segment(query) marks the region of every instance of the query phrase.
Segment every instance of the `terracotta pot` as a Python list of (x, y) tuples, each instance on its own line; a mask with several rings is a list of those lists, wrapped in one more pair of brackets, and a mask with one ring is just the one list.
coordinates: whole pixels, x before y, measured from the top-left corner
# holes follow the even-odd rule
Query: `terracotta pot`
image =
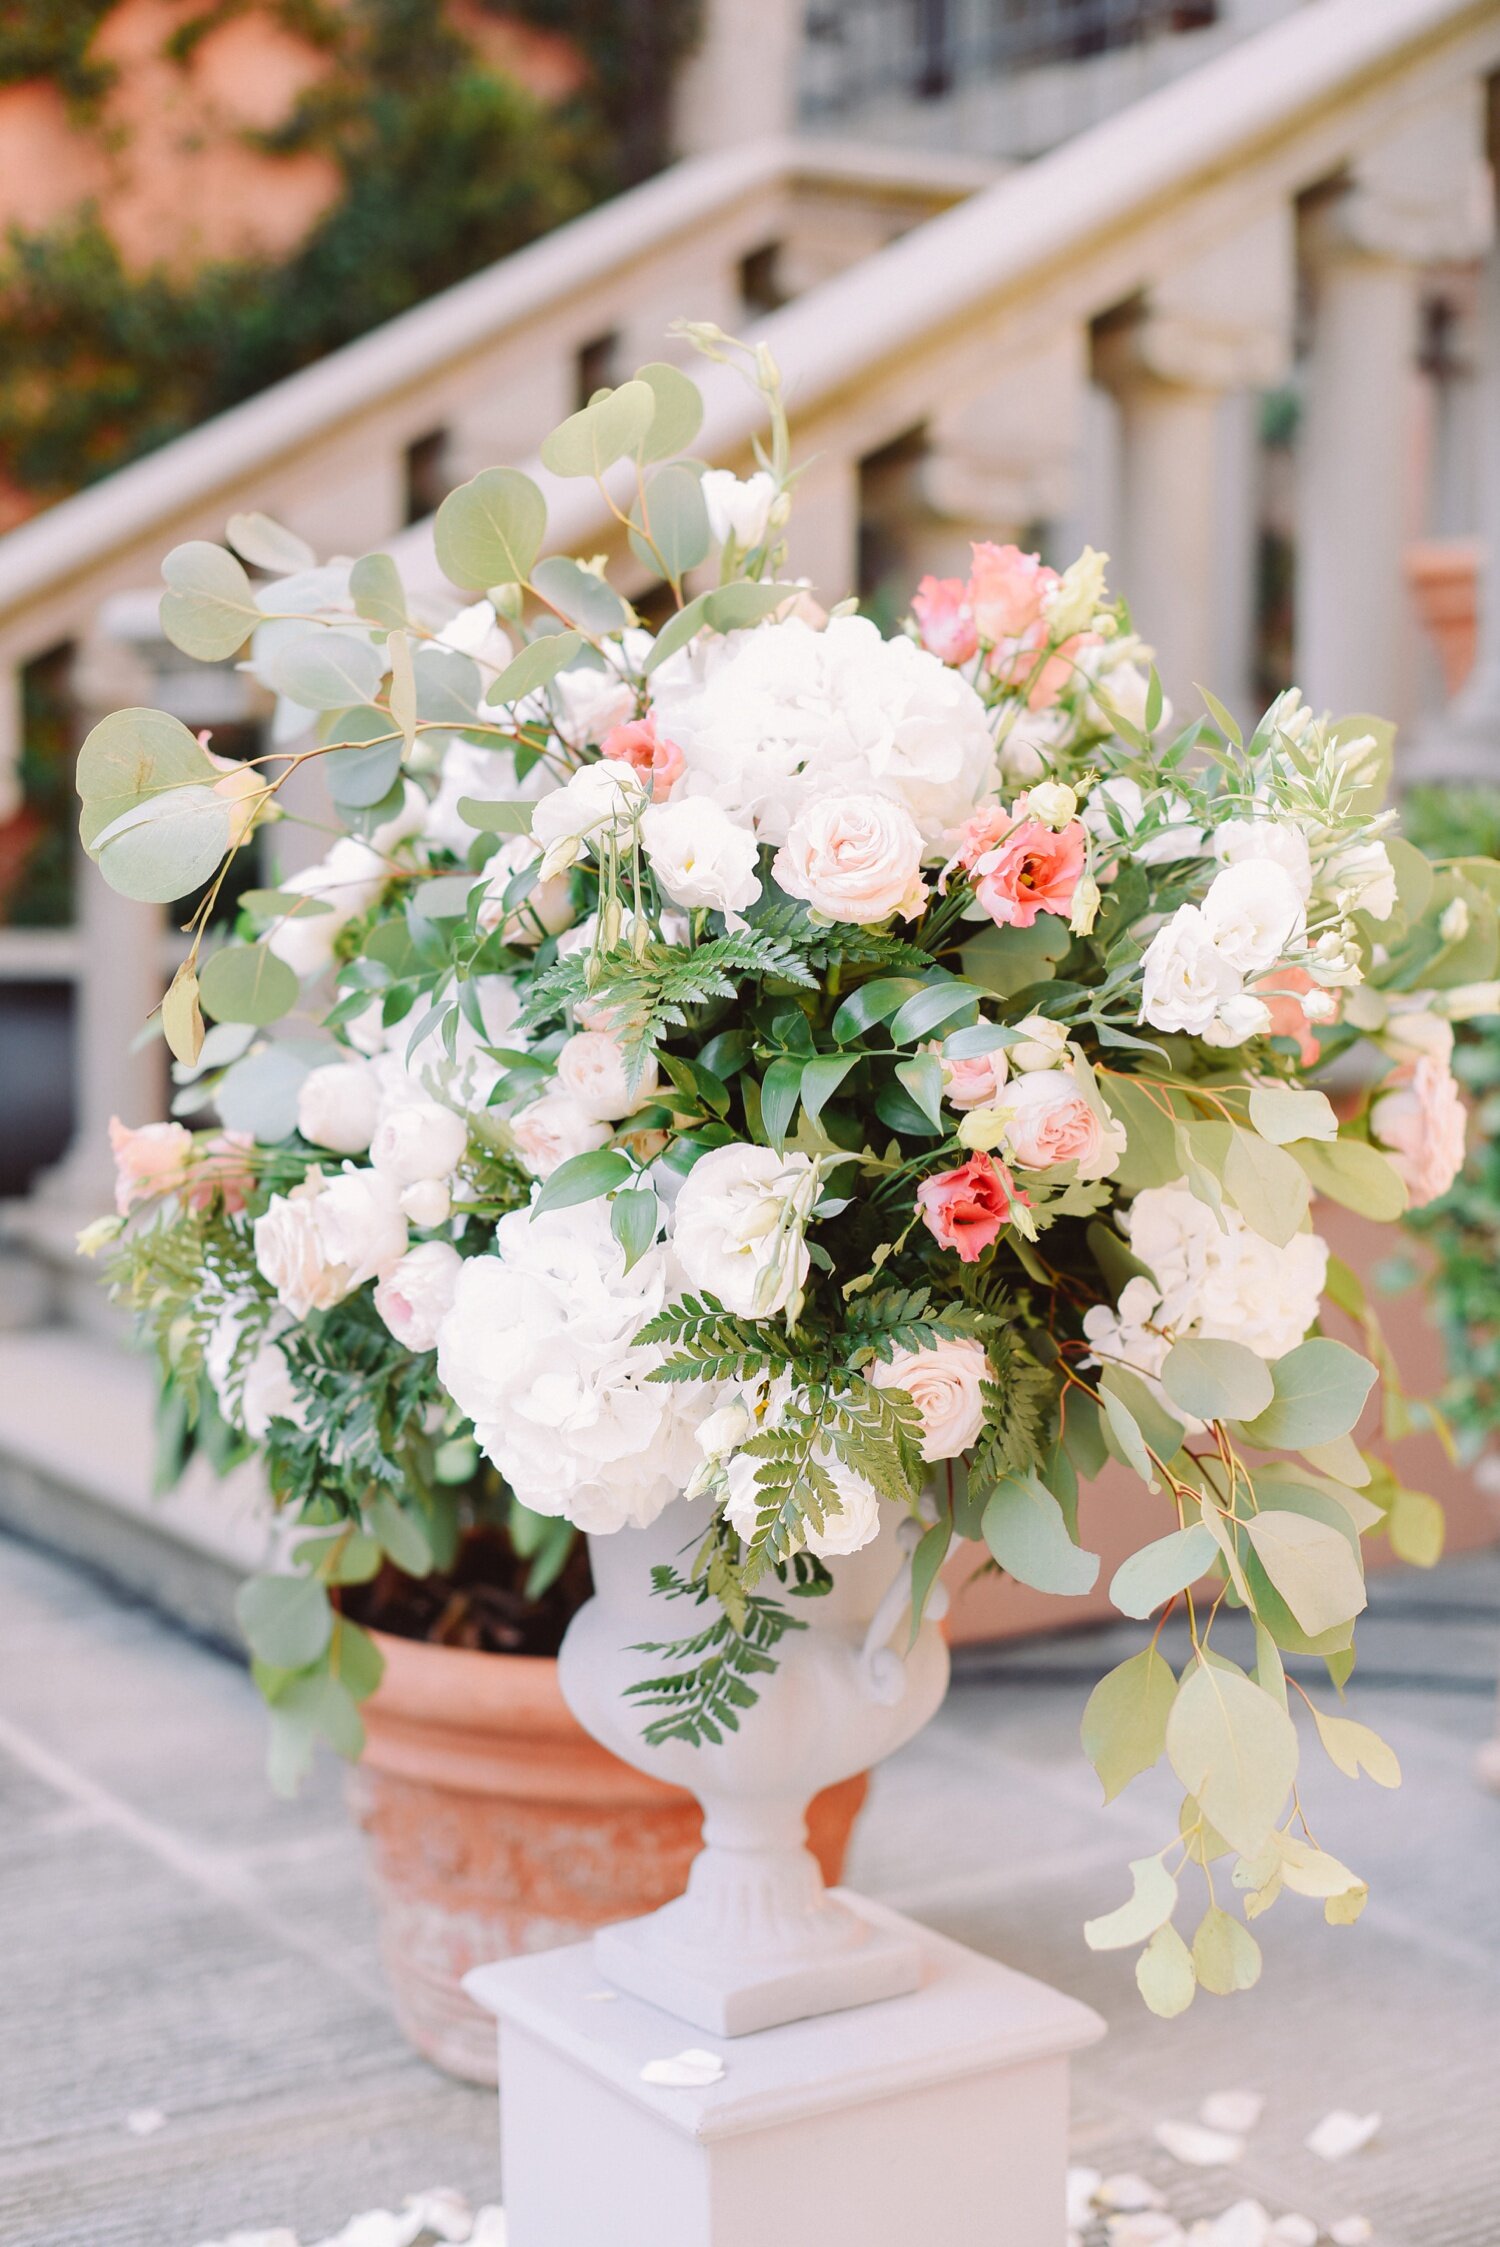
[(1456, 694), (1470, 674), (1475, 656), (1477, 625), (1477, 584), (1481, 545), (1474, 539), (1425, 540), (1407, 547), (1406, 570), (1421, 620), (1436, 648), (1448, 696)]
[[(701, 1810), (691, 1796), (628, 1768), (585, 1733), (562, 1701), (555, 1660), (458, 1650), (376, 1633), (386, 1667), (380, 1686), (364, 1707), (368, 1745), (350, 1780), (351, 1803), (369, 1839), (382, 1957), (402, 2029), (421, 2052), (450, 2072), (484, 2084), (496, 2081), (494, 2022), (463, 1996), (460, 1979), (476, 1964), (582, 1939), (603, 1924), (653, 1910), (681, 1891), (701, 1837)], [(809, 1839), (827, 1880), (836, 1883), (869, 1780), (863, 1774), (819, 1794), (809, 1811)]]

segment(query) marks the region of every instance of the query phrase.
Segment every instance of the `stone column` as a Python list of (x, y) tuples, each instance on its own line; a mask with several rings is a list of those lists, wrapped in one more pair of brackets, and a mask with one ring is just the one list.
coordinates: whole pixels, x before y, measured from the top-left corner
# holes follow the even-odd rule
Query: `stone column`
[(1309, 201), (1304, 235), (1312, 272), (1313, 318), (1299, 454), (1299, 534), (1297, 564), (1297, 674), (1313, 705), (1406, 717), (1412, 625), (1403, 572), (1403, 547), (1413, 529), (1408, 498), (1419, 268), (1426, 263), (1479, 256), (1493, 230), (1493, 200), (1483, 156), (1483, 94), (1477, 82), (1422, 106), (1355, 162), (1346, 180)]
[(1165, 688), (1183, 712), (1195, 707), (1194, 686), (1200, 683), (1232, 701), (1246, 692), (1251, 666), (1251, 615), (1244, 593), (1254, 567), (1256, 532), (1253, 462), (1231, 457), (1228, 435), (1244, 433), (1255, 393), (1281, 379), (1289, 362), (1294, 274), (1291, 213), (1277, 206), (1233, 237), (1183, 263), (1140, 300), (1100, 323), (1095, 334), (1095, 374), (1116, 396), (1119, 409), (1118, 543), (1111, 582), (1126, 593), (1142, 634), (1155, 648)]
[(793, 133), (797, 118), (797, 77), (804, 32), (804, 0), (704, 0), (702, 31), (696, 47), (680, 70), (672, 101), (673, 143), (678, 156), (712, 153), (729, 146)]
[(858, 462), (840, 457), (830, 448), (820, 453), (814, 444), (814, 457), (797, 487), (796, 505), (788, 530), (788, 568), (790, 575), (808, 578), (815, 599), (827, 608), (859, 590), (860, 475)]
[(1476, 435), (1475, 490), (1480, 553), (1477, 643), (1473, 671), (1449, 708), (1424, 725), (1408, 769), (1436, 779), (1497, 781), (1500, 777), (1500, 246), (1492, 245), (1482, 272), (1474, 331), (1478, 357), (1474, 422)]

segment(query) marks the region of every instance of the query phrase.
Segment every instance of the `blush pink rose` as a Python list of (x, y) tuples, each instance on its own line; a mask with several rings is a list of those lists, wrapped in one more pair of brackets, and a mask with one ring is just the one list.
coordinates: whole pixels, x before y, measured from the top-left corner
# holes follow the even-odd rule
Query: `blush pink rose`
[(920, 1183), (915, 1198), (924, 1222), (941, 1247), (954, 1249), (964, 1263), (975, 1262), (1010, 1220), (1014, 1203), (1024, 1200), (1003, 1164), (997, 1164), (987, 1153), (975, 1153), (961, 1168), (931, 1176)]
[(973, 862), (974, 895), (998, 926), (1031, 927), (1040, 911), (1067, 918), (1086, 863), (1087, 837), (1081, 821), (1075, 819), (1056, 832), (1038, 820), (1024, 819), (1013, 824), (994, 847)]
[(250, 1134), (236, 1131), (221, 1131), (206, 1143), (199, 1160), (194, 1163), (182, 1193), (187, 1205), (196, 1211), (210, 1207), (216, 1195), (221, 1197), (226, 1214), (242, 1212), (256, 1179), (252, 1158), (255, 1142)]
[(889, 1361), (878, 1361), (869, 1367), (868, 1379), (875, 1388), (904, 1390), (916, 1404), (922, 1423), (922, 1457), (928, 1464), (958, 1457), (977, 1441), (983, 1427), (985, 1411), (982, 1385), (995, 1379), (982, 1342), (964, 1338), (945, 1338), (922, 1350), (894, 1347)]
[(977, 652), (979, 637), (967, 583), (959, 578), (938, 579), (930, 575), (923, 577), (911, 604), (918, 623), (922, 645), (946, 664), (958, 666)]
[(953, 1108), (962, 1111), (993, 1103), (1005, 1083), (1008, 1071), (1007, 1056), (1002, 1047), (980, 1055), (955, 1057), (943, 1055), (939, 1043), (935, 1042), (926, 1049), (938, 1054), (943, 1078), (943, 1096)]
[(1370, 1117), (1372, 1135), (1390, 1159), (1406, 1184), (1412, 1207), (1421, 1207), (1449, 1191), (1464, 1162), (1467, 1117), (1458, 1086), (1446, 1062), (1434, 1055), (1425, 1055), (1398, 1071), (1390, 1086), (1374, 1102)]
[(1042, 1170), (1075, 1163), (1079, 1180), (1104, 1178), (1117, 1168), (1126, 1143), (1125, 1131), (1113, 1118), (1107, 1124), (1083, 1097), (1073, 1076), (1064, 1068), (1028, 1071), (1011, 1085), (1005, 1101), (1011, 1117), (1006, 1126), (1006, 1146), (1011, 1157), (1021, 1168)]
[(967, 870), (972, 870), (978, 860), (994, 849), (1015, 823), (1013, 815), (1001, 804), (983, 806), (973, 813), (960, 831), (953, 863), (960, 864)]
[(186, 1183), (195, 1148), (191, 1133), (180, 1122), (158, 1122), (142, 1127), (126, 1127), (117, 1116), (110, 1119), (109, 1136), (116, 1167), (115, 1207), (118, 1215), (125, 1216), (138, 1204), (178, 1190)]
[(902, 805), (870, 793), (819, 797), (798, 813), (772, 865), (774, 879), (787, 894), (802, 899), (827, 920), (873, 926), (898, 913), (909, 919), (921, 914), (927, 902), (921, 871), (923, 841), (914, 820)]
[(968, 589), (970, 608), (980, 639), (992, 646), (1021, 638), (1041, 623), (1046, 595), (1059, 581), (1056, 572), (1041, 563), (1039, 554), (1026, 554), (1014, 545), (998, 546), (988, 541), (972, 545), (972, 566)]
[(600, 746), (601, 758), (628, 764), (649, 788), (653, 802), (663, 802), (685, 767), (684, 753), (677, 744), (659, 734), (654, 717), (648, 716), (636, 721), (615, 725), (603, 737)]

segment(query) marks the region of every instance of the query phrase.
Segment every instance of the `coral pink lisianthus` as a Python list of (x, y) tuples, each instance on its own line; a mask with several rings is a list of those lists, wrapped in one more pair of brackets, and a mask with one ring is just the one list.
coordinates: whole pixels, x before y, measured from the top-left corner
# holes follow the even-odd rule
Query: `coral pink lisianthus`
[(980, 641), (967, 583), (959, 578), (940, 579), (924, 575), (912, 602), (923, 647), (950, 666), (968, 661), (976, 652)]
[(982, 542), (972, 545), (972, 565), (968, 591), (970, 609), (980, 637), (990, 645), (1021, 638), (1041, 622), (1046, 596), (1059, 581), (1056, 572), (1041, 562), (1038, 554), (1026, 554), (1015, 546)]
[(1056, 832), (1037, 819), (1024, 819), (1011, 826), (996, 844), (973, 863), (975, 897), (998, 926), (1030, 927), (1042, 911), (1067, 918), (1086, 864), (1087, 838), (1081, 821), (1073, 820)]
[(1008, 1170), (984, 1152), (974, 1154), (962, 1167), (927, 1178), (919, 1185), (915, 1198), (925, 1224), (941, 1246), (954, 1249), (962, 1262), (975, 1262), (1011, 1218), (1014, 1204), (1025, 1199), (1017, 1190)]
[(253, 1160), (255, 1142), (251, 1134), (227, 1130), (216, 1135), (206, 1145), (199, 1160), (195, 1162), (183, 1188), (183, 1198), (189, 1207), (199, 1211), (210, 1207), (216, 1195), (221, 1197), (225, 1211), (232, 1215), (243, 1211), (256, 1176)]
[(654, 717), (615, 725), (604, 736), (600, 744), (601, 758), (628, 764), (649, 787), (653, 802), (663, 802), (685, 767), (684, 753), (676, 743), (659, 735)]
[[(1301, 1002), (1303, 995), (1322, 988), (1304, 968), (1282, 965), (1250, 984), (1250, 992), (1265, 1004), (1270, 1014), (1267, 1035), (1286, 1037), (1297, 1041), (1299, 1062), (1305, 1069), (1315, 1066), (1321, 1058), (1321, 1046)], [(1327, 994), (1334, 1010), (1327, 1019), (1337, 1020), (1342, 1010), (1342, 995), (1336, 991)]]
[(117, 1117), (110, 1118), (109, 1137), (116, 1168), (115, 1203), (117, 1213), (124, 1217), (138, 1204), (178, 1190), (186, 1183), (193, 1156), (193, 1137), (184, 1125), (177, 1122), (159, 1122), (140, 1127), (128, 1127)]

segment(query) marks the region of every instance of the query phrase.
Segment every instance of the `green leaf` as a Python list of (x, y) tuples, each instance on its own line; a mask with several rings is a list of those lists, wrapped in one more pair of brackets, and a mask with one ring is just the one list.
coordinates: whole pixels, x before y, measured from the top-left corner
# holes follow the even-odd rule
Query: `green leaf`
[(628, 1156), (616, 1149), (606, 1148), (588, 1151), (568, 1159), (557, 1167), (544, 1183), (530, 1212), (533, 1220), (547, 1210), (563, 1208), (597, 1198), (626, 1184), (636, 1173)]
[(1408, 1197), (1405, 1185), (1390, 1160), (1365, 1141), (1342, 1138), (1332, 1143), (1299, 1141), (1292, 1150), (1316, 1192), (1359, 1213), (1381, 1221), (1393, 1221), (1405, 1211)]
[(97, 833), (90, 851), (106, 881), (117, 893), (141, 902), (167, 903), (193, 892), (213, 874), (228, 850), (231, 824), (230, 806), (209, 786), (189, 786), (150, 796), (117, 817)]
[(459, 816), (465, 823), (481, 832), (495, 832), (514, 835), (530, 834), (535, 806), (535, 801), (483, 801), (470, 797), (461, 797), (458, 807)]
[(635, 451), (649, 430), (657, 411), (657, 395), (653, 385), (636, 378), (601, 394), (553, 430), (541, 443), (540, 458), (549, 472), (562, 477), (601, 477), (616, 461)]
[(1358, 1557), (1339, 1530), (1301, 1512), (1277, 1509), (1258, 1512), (1245, 1524), (1246, 1534), (1271, 1582), (1302, 1629), (1314, 1638), (1352, 1620), (1368, 1603)]
[(397, 566), (390, 555), (373, 551), (357, 560), (351, 569), (349, 585), (350, 595), (358, 614), (369, 622), (386, 629), (403, 628), (407, 621), (404, 589)]
[(1208, 690), (1195, 682), (1196, 689), (1217, 728), (1235, 748), (1241, 748), (1243, 741), (1241, 729), (1232, 714), (1222, 702)]
[(986, 992), (1006, 998), (1052, 976), (1054, 963), (1068, 951), (1073, 939), (1065, 921), (1059, 916), (1041, 913), (1030, 927), (990, 927), (964, 944), (959, 956), (965, 977)]
[(246, 572), (233, 555), (214, 543), (194, 540), (170, 550), (161, 567), (168, 588), (160, 603), (160, 619), (165, 636), (181, 651), (201, 661), (217, 662), (237, 654), (253, 630), (264, 620)]
[(248, 1646), (257, 1660), (275, 1669), (300, 1670), (319, 1660), (328, 1647), (335, 1618), (324, 1587), (316, 1578), (298, 1574), (255, 1575), (240, 1587), (235, 1600), (235, 1612)]
[(760, 1090), (762, 1126), (767, 1143), (778, 1151), (783, 1148), (800, 1096), (803, 1070), (806, 1065), (800, 1056), (783, 1056), (773, 1061), (767, 1069)]
[[(369, 1698), (380, 1682), (385, 1669), (384, 1657), (368, 1632), (345, 1617), (339, 1617), (332, 1648), (333, 1666), (340, 1682), (356, 1702)], [(372, 1541), (359, 1539), (362, 1544)]]
[(568, 629), (556, 633), (544, 634), (531, 641), (503, 670), (486, 692), (485, 700), (488, 705), (516, 703), (547, 684), (574, 660), (585, 643), (577, 630)]
[(1189, 1338), (1173, 1344), (1164, 1361), (1160, 1378), (1169, 1398), (1186, 1413), (1205, 1422), (1248, 1419), (1270, 1406), (1274, 1392), (1272, 1374), (1264, 1360), (1242, 1344), (1224, 1340)]
[(1103, 1784), (1105, 1802), (1113, 1800), (1132, 1779), (1153, 1766), (1164, 1752), (1166, 1723), (1176, 1694), (1176, 1680), (1170, 1667), (1155, 1646), (1147, 1647), (1110, 1672), (1093, 1689), (1084, 1711), (1081, 1730), (1083, 1748)]
[(941, 1063), (935, 1054), (923, 1053), (895, 1064), (894, 1074), (920, 1110), (935, 1127), (941, 1130), (943, 1123), (941, 1109), (943, 1078)]
[(389, 714), (366, 704), (342, 714), (331, 729), (331, 744), (348, 743), (347, 747), (333, 745), (321, 761), (329, 790), (339, 805), (356, 810), (369, 809), (381, 803), (395, 784), (401, 770), (404, 744)]
[(637, 370), (635, 379), (650, 386), (655, 403), (652, 417), (638, 448), (640, 458), (647, 462), (661, 460), (685, 451), (697, 435), (703, 420), (703, 398), (696, 384), (679, 368), (667, 362), (651, 362)]
[[(245, 1132), (264, 1144), (273, 1144), (289, 1136), (295, 1126), (298, 1094), (312, 1063), (291, 1041), (269, 1043), (235, 1063), (220, 1082), (214, 1101), (225, 1129)], [(318, 1056), (326, 1058), (326, 1047)]]
[(1200, 1922), (1193, 1939), (1191, 1958), (1198, 1983), (1212, 1994), (1226, 1996), (1253, 1986), (1260, 1977), (1262, 1962), (1260, 1948), (1247, 1928), (1220, 1907), (1210, 1907)]
[(147, 799), (197, 784), (211, 787), (218, 776), (201, 744), (180, 720), (156, 709), (133, 707), (111, 712), (90, 730), (78, 754), (75, 783), (82, 803), (79, 830), (84, 847), (92, 853), (99, 834)]
[(948, 1555), (952, 1540), (951, 1523), (945, 1518), (931, 1524), (919, 1540), (912, 1559), (911, 1603), (911, 1643), (915, 1644), (932, 1589)]
[(1393, 1749), (1372, 1729), (1351, 1719), (1325, 1715), (1314, 1706), (1312, 1711), (1321, 1742), (1330, 1759), (1340, 1771), (1355, 1780), (1363, 1770), (1380, 1786), (1391, 1789), (1401, 1786), (1401, 1771), (1399, 1761)]
[(892, 1016), (912, 997), (928, 987), (918, 979), (909, 977), (875, 978), (863, 985), (838, 1007), (833, 1019), (832, 1033), (837, 1043), (844, 1044)]
[(547, 509), (542, 493), (533, 480), (513, 468), (490, 468), (448, 494), (439, 507), (434, 524), (435, 551), (440, 568), (455, 585), (475, 590), (528, 581), (546, 533)]
[(1226, 1194), (1253, 1230), (1278, 1247), (1284, 1247), (1301, 1228), (1310, 1203), (1310, 1186), (1307, 1177), (1291, 1153), (1252, 1132), (1235, 1127), (1231, 1132), (1223, 1166), (1223, 1184)]
[(161, 1009), (163, 1033), (170, 1052), (177, 1061), (188, 1067), (195, 1066), (202, 1052), (205, 1036), (205, 1029), (200, 1005), (198, 980), (190, 961), (184, 961), (178, 968), (163, 999)]
[(1157, 1930), (1137, 1961), (1135, 1976), (1142, 1998), (1154, 2015), (1166, 2019), (1178, 2018), (1191, 2004), (1197, 1989), (1191, 1952), (1174, 1927), (1167, 1925)]
[(482, 680), (477, 664), (461, 650), (421, 643), (414, 665), (418, 719), (462, 728), (473, 724), (477, 715)]
[(1105, 1381), (1101, 1381), (1100, 1398), (1110, 1447), (1121, 1461), (1130, 1466), (1152, 1492), (1160, 1487), (1155, 1468), (1140, 1428), (1130, 1409)]
[(262, 512), (252, 512), (232, 514), (226, 526), (226, 535), (230, 544), (245, 561), (274, 575), (286, 575), (313, 567), (317, 559), (315, 551), (304, 539)]
[(661, 1206), (655, 1193), (648, 1185), (617, 1192), (611, 1204), (611, 1233), (625, 1253), (625, 1269), (628, 1273), (654, 1244), (660, 1226)]
[(1110, 1600), (1123, 1613), (1135, 1619), (1145, 1619), (1163, 1602), (1174, 1597), (1203, 1576), (1214, 1564), (1219, 1549), (1214, 1536), (1200, 1522), (1174, 1532), (1140, 1549), (1126, 1560), (1116, 1572), (1109, 1589)]
[(598, 636), (621, 630), (627, 620), (627, 607), (620, 597), (599, 574), (567, 556), (551, 556), (537, 563), (531, 577), (536, 590), (559, 614), (591, 635)]
[(1298, 1755), (1297, 1734), (1287, 1711), (1248, 1678), (1200, 1659), (1185, 1676), (1168, 1720), (1166, 1742), (1169, 1761), (1185, 1789), (1196, 1797), (1207, 1819), (1239, 1854), (1254, 1858), (1270, 1839), (1296, 1774)]
[(299, 982), (295, 971), (265, 945), (229, 944), (210, 955), (203, 965), (200, 982), (202, 1007), (217, 1020), (264, 1026), (278, 1020), (298, 1002)]
[(1084, 1935), (1089, 1948), (1096, 1950), (1126, 1948), (1145, 1940), (1170, 1920), (1178, 1900), (1177, 1882), (1158, 1855), (1130, 1862), (1132, 1895), (1129, 1901), (1110, 1913), (1084, 1922)]
[(1442, 1556), (1445, 1541), (1446, 1525), (1442, 1504), (1429, 1495), (1399, 1486), (1395, 1492), (1387, 1518), (1387, 1532), (1393, 1554), (1409, 1564), (1430, 1569)]
[(410, 1510), (402, 1506), (391, 1492), (381, 1490), (368, 1499), (365, 1508), (368, 1525), (395, 1566), (407, 1575), (420, 1578), (429, 1574), (434, 1566), (430, 1541), (421, 1524)]
[(1345, 1344), (1315, 1337), (1283, 1356), (1272, 1369), (1275, 1394), (1270, 1406), (1243, 1424), (1247, 1441), (1266, 1448), (1301, 1449), (1304, 1445), (1324, 1443), (1349, 1432), (1358, 1421), (1376, 1375), (1374, 1366)]
[(260, 667), (267, 684), (299, 705), (314, 710), (343, 710), (370, 703), (384, 672), (383, 655), (361, 633), (333, 628), (316, 630), (292, 641), (272, 647)]
[(903, 1003), (890, 1021), (889, 1033), (893, 1044), (901, 1045), (927, 1039), (959, 1017), (975, 1010), (981, 995), (975, 988), (957, 982), (946, 981), (924, 987)]
[(637, 558), (647, 567), (677, 581), (704, 560), (713, 541), (699, 476), (687, 466), (676, 464), (657, 470), (646, 483), (644, 509), (639, 501), (632, 509), (629, 542)]
[(391, 719), (401, 733), (403, 751), (410, 751), (415, 743), (418, 712), (416, 688), (410, 639), (404, 628), (390, 631), (387, 638), (387, 655), (390, 678), (387, 696)]
[(804, 1108), (811, 1119), (817, 1122), (826, 1103), (837, 1091), (848, 1074), (857, 1066), (860, 1057), (855, 1054), (842, 1055), (820, 1055), (804, 1064), (801, 1077), (801, 1096)]
[(754, 624), (794, 594), (797, 588), (780, 584), (763, 584), (745, 580), (700, 594), (672, 616), (661, 629), (642, 668), (647, 676), (706, 626), (722, 633)]
[(1088, 1592), (1097, 1579), (1100, 1557), (1073, 1544), (1059, 1503), (1032, 1469), (1022, 1476), (1007, 1476), (996, 1486), (985, 1507), (982, 1526), (985, 1543), (1000, 1566), (1018, 1580), (1046, 1592), (1067, 1596)]
[(1315, 1089), (1300, 1089), (1279, 1085), (1253, 1087), (1249, 1100), (1249, 1115), (1256, 1130), (1265, 1139), (1279, 1145), (1301, 1140), (1332, 1141), (1338, 1137), (1338, 1117), (1325, 1093)]

